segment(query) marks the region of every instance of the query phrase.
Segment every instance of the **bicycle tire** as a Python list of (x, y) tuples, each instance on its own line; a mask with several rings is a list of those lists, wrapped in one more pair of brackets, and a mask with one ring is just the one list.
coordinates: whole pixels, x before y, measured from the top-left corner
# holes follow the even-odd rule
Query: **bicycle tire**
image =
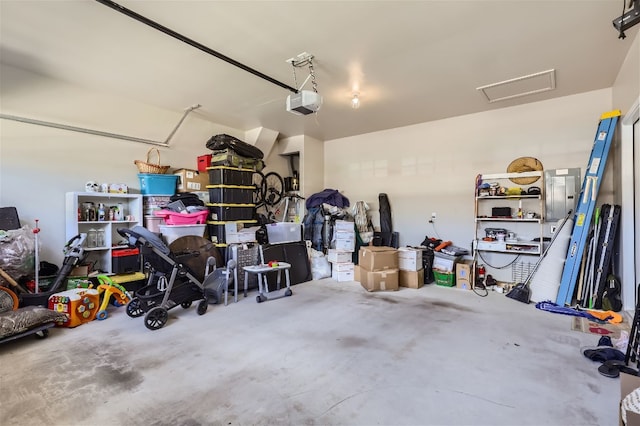
[(263, 173), (259, 171), (254, 171), (252, 177), (252, 184), (254, 185), (253, 196), (253, 201), (256, 209), (264, 204), (265, 200), (266, 188), (265, 183), (265, 177)]
[(265, 188), (264, 202), (268, 205), (273, 206), (277, 204), (282, 198), (284, 191), (284, 185), (282, 177), (278, 173), (274, 172), (269, 172), (264, 176)]

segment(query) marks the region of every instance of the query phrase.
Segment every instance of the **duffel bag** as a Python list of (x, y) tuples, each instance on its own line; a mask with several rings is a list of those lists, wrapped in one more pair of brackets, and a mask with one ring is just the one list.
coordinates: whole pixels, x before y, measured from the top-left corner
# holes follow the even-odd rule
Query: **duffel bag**
[(264, 168), (264, 161), (261, 159), (250, 158), (238, 155), (233, 149), (226, 149), (219, 151), (214, 151), (212, 155), (210, 165), (213, 166), (224, 166), (235, 167), (260, 171)]
[(263, 159), (264, 155), (260, 149), (256, 147), (227, 134), (219, 134), (211, 137), (206, 144), (207, 148), (213, 151), (218, 151), (230, 149), (239, 155), (244, 157), (256, 159)]

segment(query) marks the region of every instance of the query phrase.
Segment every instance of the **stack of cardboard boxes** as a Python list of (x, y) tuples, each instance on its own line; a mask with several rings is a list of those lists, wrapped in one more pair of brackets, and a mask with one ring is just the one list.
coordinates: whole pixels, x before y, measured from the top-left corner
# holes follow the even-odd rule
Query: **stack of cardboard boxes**
[(456, 287), (460, 289), (471, 290), (473, 289), (475, 276), (473, 269), (473, 262), (470, 260), (463, 260), (456, 263)]
[(399, 274), (399, 286), (417, 289), (421, 288), (424, 284), (423, 254), (423, 250), (419, 248), (403, 247), (398, 250)]
[(331, 264), (332, 278), (339, 282), (350, 281), (354, 281), (354, 274), (355, 272), (353, 260), (353, 253), (355, 249), (355, 228), (353, 222), (341, 220), (336, 220), (334, 224), (334, 229), (332, 243), (332, 248), (328, 250), (328, 260)]
[(358, 255), (358, 263), (355, 274), (355, 281), (359, 281), (364, 288), (368, 291), (393, 291), (398, 290), (399, 280), (398, 257), (398, 250), (390, 247), (380, 246), (367, 246), (360, 248)]

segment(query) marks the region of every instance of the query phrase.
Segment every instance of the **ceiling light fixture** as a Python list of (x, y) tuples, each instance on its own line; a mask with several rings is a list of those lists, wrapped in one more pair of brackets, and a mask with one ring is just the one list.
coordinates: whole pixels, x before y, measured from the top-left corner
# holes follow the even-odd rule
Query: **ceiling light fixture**
[(351, 108), (353, 109), (357, 109), (360, 107), (361, 103), (359, 98), (358, 93), (354, 93), (352, 98), (351, 101)]

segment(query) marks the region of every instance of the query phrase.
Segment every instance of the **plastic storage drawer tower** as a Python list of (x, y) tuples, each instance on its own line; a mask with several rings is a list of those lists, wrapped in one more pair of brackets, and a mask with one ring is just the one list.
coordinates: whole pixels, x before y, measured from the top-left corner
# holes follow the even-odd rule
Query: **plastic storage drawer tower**
[(208, 232), (213, 242), (222, 247), (226, 246), (225, 225), (230, 223), (254, 224), (258, 222), (254, 219), (255, 204), (253, 202), (254, 189), (253, 178), (254, 169), (224, 165), (213, 165), (207, 168), (210, 183), (207, 187), (210, 201), (207, 205), (209, 211)]

